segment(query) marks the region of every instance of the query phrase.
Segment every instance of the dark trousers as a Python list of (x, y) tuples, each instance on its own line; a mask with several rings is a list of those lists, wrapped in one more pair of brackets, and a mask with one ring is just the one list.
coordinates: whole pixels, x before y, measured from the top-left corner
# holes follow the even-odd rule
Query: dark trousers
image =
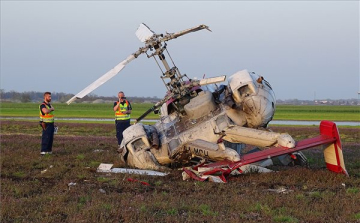
[(46, 127), (47, 128), (43, 129), (42, 134), (41, 151), (42, 152), (51, 152), (52, 150), (53, 141), (54, 135), (54, 123), (46, 123)]
[(116, 136), (118, 141), (118, 145), (120, 145), (122, 140), (123, 140), (123, 131), (130, 126), (130, 119), (128, 120), (117, 120), (115, 121), (116, 129)]

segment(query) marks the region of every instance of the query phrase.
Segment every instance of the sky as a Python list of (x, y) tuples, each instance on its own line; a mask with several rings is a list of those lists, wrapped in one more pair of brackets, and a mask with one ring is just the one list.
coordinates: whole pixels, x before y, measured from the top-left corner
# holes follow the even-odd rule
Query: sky
[[(188, 34), (168, 42), (168, 50), (180, 72), (192, 78), (213, 77), (223, 75), (230, 76), (238, 71), (246, 69), (262, 76), (272, 85), (277, 99), (298, 99), (303, 100), (326, 99), (348, 99), (357, 98), (360, 91), (359, 64), (359, 1), (118, 1), (7, 1), (1, 0), (1, 77), (0, 88), (6, 91), (50, 91), (76, 94), (145, 44), (137, 39), (135, 33), (140, 24), (144, 23), (157, 33), (176, 32), (203, 24), (209, 26), (212, 31), (203, 30)], [(100, 96), (116, 96), (118, 91), (124, 91), (126, 96), (151, 97), (155, 96), (161, 98), (165, 95), (166, 89), (160, 77), (161, 73), (153, 58), (148, 59), (144, 53), (131, 62), (116, 76), (92, 92)]]

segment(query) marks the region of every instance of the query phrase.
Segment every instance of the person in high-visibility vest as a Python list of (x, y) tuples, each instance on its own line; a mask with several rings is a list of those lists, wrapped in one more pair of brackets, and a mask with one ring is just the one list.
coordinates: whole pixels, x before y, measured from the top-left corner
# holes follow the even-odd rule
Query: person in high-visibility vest
[(44, 95), (44, 100), (41, 105), (40, 103), (39, 109), (40, 115), (40, 126), (41, 124), (43, 130), (42, 133), (41, 151), (40, 155), (50, 154), (52, 153), (52, 149), (54, 134), (54, 107), (50, 104), (51, 100), (51, 93), (49, 92), (45, 92)]
[(123, 138), (123, 131), (130, 126), (130, 116), (132, 108), (130, 103), (126, 98), (124, 92), (120, 91), (118, 94), (118, 101), (114, 102), (114, 104), (113, 109), (115, 113), (115, 117), (116, 135), (118, 142), (119, 147)]

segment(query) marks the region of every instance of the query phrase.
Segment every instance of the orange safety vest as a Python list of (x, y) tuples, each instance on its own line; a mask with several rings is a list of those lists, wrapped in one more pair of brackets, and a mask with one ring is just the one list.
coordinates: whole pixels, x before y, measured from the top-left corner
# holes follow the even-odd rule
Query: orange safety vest
[(130, 119), (130, 114), (128, 114), (122, 113), (128, 110), (127, 109), (129, 105), (128, 101), (126, 99), (125, 101), (126, 103), (124, 105), (118, 102), (116, 103), (119, 104), (118, 110), (115, 113), (115, 119), (118, 120), (126, 120)]
[(39, 106), (40, 114), (40, 120), (41, 122), (50, 123), (54, 123), (54, 111), (51, 111), (51, 112), (47, 114), (43, 114), (41, 110), (41, 105), (43, 105), (44, 104), (48, 110), (49, 109), (51, 108), (45, 103), (43, 103)]

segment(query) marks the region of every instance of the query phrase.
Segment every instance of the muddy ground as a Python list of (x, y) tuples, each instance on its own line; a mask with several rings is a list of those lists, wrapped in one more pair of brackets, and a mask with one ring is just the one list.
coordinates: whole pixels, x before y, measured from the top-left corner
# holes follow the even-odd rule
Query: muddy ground
[[(327, 171), (321, 148), (305, 151), (310, 167), (295, 167), (273, 166), (275, 172), (263, 174), (255, 173), (230, 178), (228, 183), (224, 184), (208, 182), (182, 181), (181, 171), (174, 170), (164, 177), (144, 176), (140, 175), (97, 173), (96, 169), (100, 163), (113, 163), (115, 167), (122, 167), (116, 152), (116, 142), (114, 124), (104, 124), (59, 123), (59, 132), (55, 137), (52, 155), (40, 156), (41, 129), (36, 122), (1, 121), (1, 222), (360, 222), (360, 151), (359, 128), (339, 128), (342, 140), (344, 157), (349, 177)], [(318, 135), (318, 127), (302, 127), (271, 127), (276, 132), (287, 132), (298, 140)], [(146, 181), (149, 185), (141, 184)]]

